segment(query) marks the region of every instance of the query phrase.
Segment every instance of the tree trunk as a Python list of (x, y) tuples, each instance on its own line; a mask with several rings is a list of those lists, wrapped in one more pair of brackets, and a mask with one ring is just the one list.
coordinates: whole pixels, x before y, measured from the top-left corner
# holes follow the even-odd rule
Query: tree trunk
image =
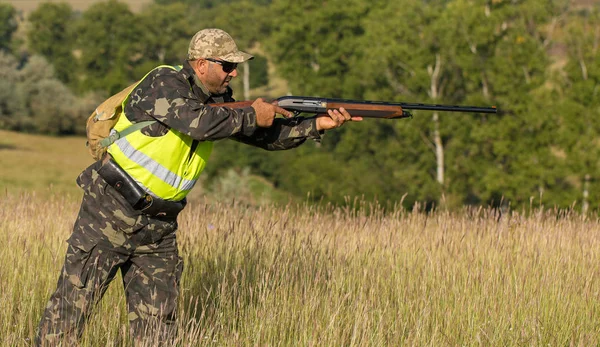
[(589, 187), (590, 175), (586, 173), (585, 177), (583, 195), (582, 212), (584, 215), (587, 214), (589, 207), (589, 199), (588, 201), (589, 195)]
[[(436, 163), (437, 169), (436, 180), (443, 186), (445, 177), (444, 166), (444, 150), (440, 132), (439, 119), (438, 112), (434, 112), (433, 115), (434, 130), (433, 135), (433, 142), (435, 146)], [(430, 96), (434, 101), (438, 99), (439, 95), (439, 82), (441, 67), (441, 59), (439, 54), (437, 53), (435, 67), (428, 66), (428, 72), (431, 78), (430, 91)]]
[(439, 129), (439, 117), (438, 112), (433, 112), (434, 132), (434, 139), (436, 159), (437, 171), (437, 175), (436, 179), (443, 187), (444, 181), (444, 150), (442, 141)]

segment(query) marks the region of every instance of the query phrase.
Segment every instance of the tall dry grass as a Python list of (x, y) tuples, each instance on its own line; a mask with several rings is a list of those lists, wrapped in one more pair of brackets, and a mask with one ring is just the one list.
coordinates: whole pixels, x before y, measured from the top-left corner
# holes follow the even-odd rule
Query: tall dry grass
[[(212, 345), (316, 345), (320, 346), (451, 345), (516, 346), (563, 345), (587, 346), (600, 344), (600, 284), (598, 278), (600, 267), (600, 222), (570, 212), (536, 211), (500, 215), (497, 211), (488, 209), (466, 209), (458, 213), (409, 211), (399, 209), (388, 214), (375, 205), (359, 204), (353, 209), (299, 206), (253, 208), (236, 204), (190, 204), (181, 218), (179, 236), (181, 252), (186, 265), (182, 282), (178, 342), (183, 346)], [(0, 330), (2, 346), (28, 346), (49, 293), (54, 289), (66, 247), (65, 243), (78, 209), (78, 201), (68, 198), (2, 193), (0, 200)], [(119, 281), (115, 281), (86, 328), (82, 346), (124, 345), (128, 342), (124, 298)]]

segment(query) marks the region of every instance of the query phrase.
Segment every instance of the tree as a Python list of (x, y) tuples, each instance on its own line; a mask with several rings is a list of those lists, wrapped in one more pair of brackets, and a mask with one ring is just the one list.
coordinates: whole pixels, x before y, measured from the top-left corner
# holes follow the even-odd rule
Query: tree
[[(404, 1), (400, 2), (387, 2), (372, 10), (363, 21), (365, 33), (360, 42), (362, 47), (368, 47), (360, 59), (354, 59), (348, 78), (362, 81), (363, 98), (373, 100), (382, 100), (412, 102), (428, 102), (441, 103), (445, 101), (446, 86), (452, 77), (453, 71), (448, 68), (448, 57), (442, 54), (438, 37), (432, 26), (442, 15), (444, 8), (441, 2)], [(365, 160), (362, 155), (358, 160), (365, 161), (373, 160), (379, 163), (376, 167), (390, 193), (390, 199), (398, 200), (407, 193), (405, 200), (409, 205), (419, 200), (432, 204), (438, 201), (444, 188), (444, 148), (437, 113), (433, 118), (433, 125), (429, 120), (430, 113), (415, 111), (416, 119), (382, 124), (386, 131), (376, 132), (377, 136), (368, 139), (369, 143), (373, 142), (373, 154), (375, 158)], [(366, 133), (360, 134), (355, 131), (345, 134), (340, 146), (344, 148), (348, 146), (347, 141), (359, 142), (374, 131), (369, 127)], [(388, 13), (411, 13), (399, 20)], [(360, 151), (360, 142), (350, 148)]]
[(2, 129), (17, 130), (23, 116), (23, 103), (21, 99), (21, 94), (18, 93), (15, 86), (19, 81), (18, 62), (15, 57), (0, 50), (0, 128)]
[(19, 72), (20, 78), (16, 88), (22, 99), (27, 117), (27, 122), (24, 130), (40, 133), (56, 135), (74, 134), (79, 124), (85, 122), (85, 118), (90, 112), (82, 113), (77, 99), (69, 89), (55, 77), (53, 68), (42, 56), (32, 56)]
[(75, 29), (77, 33), (77, 45), (80, 52), (80, 60), (83, 71), (79, 91), (103, 90), (112, 95), (141, 77), (137, 73), (137, 68), (144, 60), (144, 35), (140, 26), (135, 24), (137, 19), (125, 3), (114, 0), (104, 2), (96, 3), (88, 8), (83, 14), (82, 18), (78, 21)]
[(600, 129), (600, 102), (598, 96), (600, 92), (600, 54), (599, 50), (600, 42), (600, 6), (589, 9), (585, 9), (569, 16), (565, 23), (560, 47), (564, 47), (564, 68), (556, 81), (557, 91), (563, 101), (559, 104), (560, 109), (556, 111), (562, 115), (561, 128), (558, 136), (564, 144), (560, 152), (564, 157), (570, 169), (569, 179), (577, 189), (576, 200), (581, 201), (582, 211), (587, 212), (591, 205), (597, 209), (600, 203), (600, 178), (597, 174), (600, 168), (600, 145), (597, 140)]
[[(548, 149), (555, 138), (550, 135), (556, 128), (556, 115), (547, 113), (553, 99), (544, 87), (550, 65), (547, 48), (552, 32), (540, 28), (549, 28), (564, 9), (559, 1), (523, 1), (517, 4), (512, 3), (463, 0), (456, 0), (447, 4), (442, 16), (432, 28), (439, 39), (440, 51), (447, 59), (448, 78), (445, 86), (447, 102), (471, 104), (496, 104), (504, 112), (494, 117), (471, 117), (465, 122), (453, 117), (446, 122), (444, 140), (446, 158), (453, 164), (448, 166), (448, 174), (451, 178), (446, 188), (448, 193), (458, 200), (458, 204), (469, 203), (497, 203), (501, 200), (511, 201), (513, 205), (527, 204), (532, 196), (536, 197), (556, 194), (556, 198), (565, 191), (565, 182), (560, 178), (563, 173), (562, 168)], [(568, 206), (563, 200), (560, 205)]]
[(73, 81), (77, 72), (77, 61), (73, 54), (73, 38), (71, 26), (74, 21), (74, 16), (73, 11), (70, 5), (66, 3), (53, 3), (47, 2), (39, 5), (29, 16), (29, 25), (27, 35), (29, 47), (33, 53), (43, 55), (54, 67), (56, 77), (63, 82), (68, 84)]
[(190, 39), (196, 31), (190, 24), (191, 22), (187, 6), (181, 3), (174, 3), (170, 5), (153, 5), (147, 8), (138, 15), (136, 22), (140, 27), (141, 36), (137, 39), (143, 43), (141, 50), (142, 59), (136, 70), (136, 75), (140, 78), (146, 73), (156, 66), (163, 64), (175, 65), (180, 64), (187, 58), (187, 52)]
[(285, 13), (285, 16), (275, 17), (271, 24), (278, 30), (273, 30), (267, 46), (270, 56), (277, 65), (278, 73), (289, 81), (292, 94), (318, 95), (332, 97), (351, 97), (360, 95), (360, 81), (348, 77), (352, 62), (361, 59), (365, 47), (358, 45), (358, 39), (364, 32), (362, 20), (372, 8), (377, 8), (377, 2), (370, 4), (357, 0), (344, 1), (338, 0), (324, 2), (316, 0), (300, 2), (288, 0), (274, 0), (270, 12), (277, 13)]
[(12, 51), (11, 47), (11, 43), (13, 34), (17, 29), (18, 25), (17, 20), (17, 13), (15, 9), (12, 5), (5, 3), (0, 3), (0, 51), (8, 52)]

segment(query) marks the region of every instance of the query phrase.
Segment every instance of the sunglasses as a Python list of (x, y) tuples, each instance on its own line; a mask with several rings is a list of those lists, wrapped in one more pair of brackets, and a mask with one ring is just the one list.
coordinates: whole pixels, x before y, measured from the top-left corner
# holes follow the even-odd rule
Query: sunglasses
[(225, 73), (230, 73), (234, 71), (237, 67), (238, 64), (236, 63), (228, 62), (214, 59), (210, 58), (205, 58), (205, 60), (221, 65), (222, 69)]

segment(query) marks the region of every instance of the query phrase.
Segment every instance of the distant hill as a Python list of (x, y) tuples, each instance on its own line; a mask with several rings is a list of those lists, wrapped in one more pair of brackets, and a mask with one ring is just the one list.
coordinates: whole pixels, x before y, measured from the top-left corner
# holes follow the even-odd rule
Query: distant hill
[[(26, 15), (37, 8), (38, 5), (45, 2), (64, 2), (68, 3), (72, 6), (74, 10), (83, 11), (87, 9), (91, 5), (94, 3), (106, 1), (107, 0), (0, 0), (0, 2), (7, 2), (11, 4), (18, 10), (22, 11)], [(118, 0), (121, 2), (127, 3), (132, 11), (137, 12), (139, 11), (153, 2), (153, 0)]]

